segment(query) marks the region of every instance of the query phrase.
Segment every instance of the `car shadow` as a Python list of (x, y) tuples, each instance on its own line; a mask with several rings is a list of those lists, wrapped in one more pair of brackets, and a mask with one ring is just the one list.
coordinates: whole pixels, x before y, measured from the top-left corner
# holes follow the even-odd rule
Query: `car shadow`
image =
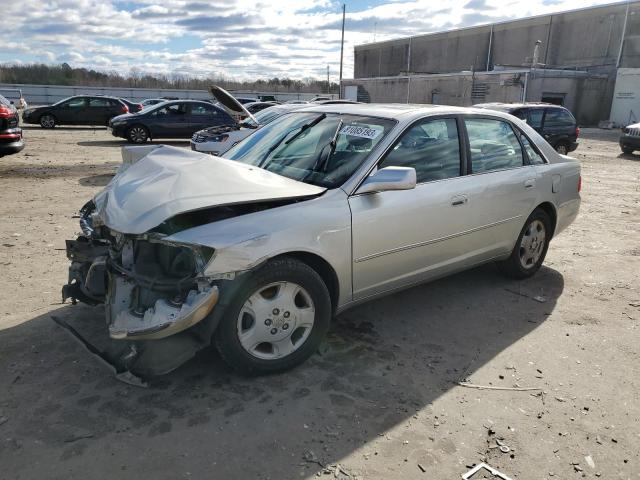
[(32, 164), (10, 163), (2, 163), (0, 166), (0, 173), (3, 177), (7, 178), (11, 177), (16, 178), (41, 178), (72, 177), (82, 175), (87, 175), (87, 178), (106, 175), (113, 175), (117, 169), (121, 164), (120, 162), (107, 162), (97, 165), (83, 162), (70, 164), (62, 164), (48, 163), (44, 164), (36, 163)]
[[(123, 139), (121, 140), (107, 140), (85, 141), (76, 142), (78, 146), (97, 147), (113, 147), (134, 146), (137, 144), (132, 144)], [(142, 145), (166, 145), (182, 147), (188, 147), (190, 143), (189, 139), (183, 140), (178, 139), (174, 140), (156, 140), (148, 142)]]
[(632, 154), (622, 153), (618, 155), (618, 158), (636, 161), (640, 161), (640, 154)]
[[(0, 332), (0, 369), (0, 408), (7, 419), (1, 434), (13, 441), (0, 457), (5, 470), (31, 478), (44, 471), (49, 478), (84, 472), (96, 465), (126, 466), (127, 477), (180, 478), (186, 470), (195, 478), (205, 478), (215, 472), (215, 478), (257, 478), (288, 479), (309, 477), (338, 462), (426, 408), (509, 347), (541, 325), (553, 311), (565, 285), (561, 273), (545, 267), (533, 278), (518, 283), (504, 279), (492, 264), (428, 284), (422, 285), (351, 309), (334, 320), (328, 336), (316, 354), (302, 366), (283, 374), (252, 378), (239, 376), (228, 368), (212, 349), (205, 350), (174, 372), (152, 380), (147, 389), (119, 383), (108, 370), (51, 319), (53, 315), (70, 322), (104, 322), (103, 308), (67, 305)], [(30, 449), (17, 456), (10, 453), (24, 445)]]
[(111, 180), (114, 177), (115, 173), (111, 174), (108, 173), (104, 174), (98, 174), (80, 178), (78, 181), (80, 185), (88, 187), (97, 187), (95, 186), (103, 187), (107, 185)]
[(39, 125), (27, 124), (21, 124), (21, 128), (24, 130), (36, 130), (53, 131), (60, 130), (67, 131), (90, 130), (88, 131), (95, 130), (106, 130), (107, 126), (57, 126), (52, 129), (47, 129), (43, 128)]

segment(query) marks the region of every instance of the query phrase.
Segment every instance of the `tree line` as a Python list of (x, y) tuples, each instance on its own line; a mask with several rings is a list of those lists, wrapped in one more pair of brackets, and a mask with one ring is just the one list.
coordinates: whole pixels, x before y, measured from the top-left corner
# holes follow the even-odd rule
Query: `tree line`
[(169, 89), (190, 89), (205, 90), (210, 85), (215, 84), (229, 90), (248, 90), (282, 92), (308, 92), (339, 93), (339, 85), (332, 81), (329, 85), (326, 80), (307, 78), (301, 80), (286, 78), (259, 79), (248, 81), (243, 81), (226, 77), (222, 75), (212, 75), (205, 78), (191, 76), (179, 73), (159, 74), (151, 74), (143, 72), (135, 67), (126, 75), (119, 72), (105, 72), (82, 68), (75, 68), (66, 63), (55, 65), (41, 64), (0, 64), (0, 83), (50, 85), (106, 87)]

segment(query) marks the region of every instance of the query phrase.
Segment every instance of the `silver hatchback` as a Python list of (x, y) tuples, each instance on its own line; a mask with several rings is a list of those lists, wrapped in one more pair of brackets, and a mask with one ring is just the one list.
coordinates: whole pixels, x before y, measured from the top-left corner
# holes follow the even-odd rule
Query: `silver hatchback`
[(142, 374), (165, 373), (213, 342), (228, 363), (243, 372), (266, 373), (289, 369), (311, 356), (329, 328), (331, 317), (357, 304), (423, 282), (489, 262), (498, 262), (503, 272), (514, 279), (532, 276), (543, 263), (550, 240), (572, 222), (579, 211), (581, 178), (579, 162), (559, 154), (527, 124), (508, 114), (483, 110), (439, 106), (346, 104), (301, 108), (264, 127), (228, 151), (222, 158), (167, 146), (133, 147), (123, 153), (127, 161), (108, 186), (80, 211), (83, 235), (66, 243), (71, 262), (68, 285), (63, 286), (63, 297), (105, 306), (106, 326), (112, 339), (120, 343), (129, 370)]

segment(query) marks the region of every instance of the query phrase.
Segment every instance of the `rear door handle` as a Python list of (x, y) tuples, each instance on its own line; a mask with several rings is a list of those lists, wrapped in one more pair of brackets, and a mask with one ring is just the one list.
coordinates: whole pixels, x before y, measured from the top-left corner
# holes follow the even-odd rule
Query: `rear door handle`
[(451, 198), (451, 205), (454, 206), (459, 206), (467, 203), (469, 198), (465, 195), (457, 195)]
[(524, 187), (527, 188), (533, 188), (535, 185), (535, 179), (529, 179), (524, 182)]

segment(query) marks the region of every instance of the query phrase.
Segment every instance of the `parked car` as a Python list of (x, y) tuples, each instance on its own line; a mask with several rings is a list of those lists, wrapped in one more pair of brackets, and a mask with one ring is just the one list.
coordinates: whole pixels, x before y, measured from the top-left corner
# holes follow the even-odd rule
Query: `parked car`
[(19, 127), (19, 114), (14, 104), (0, 94), (0, 157), (20, 152), (24, 147), (24, 141), (22, 135), (22, 131)]
[(144, 107), (143, 107), (142, 103), (135, 103), (123, 98), (120, 98), (120, 101), (124, 103), (127, 107), (129, 112), (133, 113), (141, 111)]
[(253, 114), (265, 109), (266, 109), (274, 106), (278, 104), (274, 102), (250, 102), (252, 103), (248, 103), (244, 104), (244, 105), (247, 110), (248, 111)]
[(622, 129), (622, 134), (619, 140), (619, 142), (622, 152), (626, 154), (631, 154), (636, 150), (640, 150), (640, 123), (636, 123), (627, 126)]
[(578, 146), (577, 140), (580, 133), (576, 120), (569, 110), (561, 106), (547, 103), (486, 103), (474, 105), (478, 108), (484, 108), (506, 112), (515, 116), (526, 122), (546, 139), (559, 154), (567, 154), (575, 150)]
[(154, 99), (146, 99), (141, 102), (141, 104), (143, 108), (147, 108), (149, 106), (158, 104), (167, 101), (166, 99), (156, 98), (152, 98)]
[(210, 126), (235, 125), (235, 121), (222, 109), (204, 101), (188, 100), (166, 101), (160, 104), (146, 108), (137, 113), (121, 115), (114, 118), (108, 123), (113, 136), (125, 138), (132, 143), (145, 143), (148, 139), (169, 138), (190, 138), (197, 131)]
[(257, 98), (241, 97), (234, 97), (239, 103), (243, 104), (252, 103), (258, 101), (258, 99)]
[[(193, 135), (190, 143), (191, 149), (200, 152), (215, 155), (220, 155), (261, 127), (271, 122), (285, 114), (303, 107), (303, 105), (297, 105), (289, 104), (273, 106), (252, 115), (246, 109), (247, 105), (243, 105), (237, 102), (236, 108), (227, 112), (232, 116), (237, 116), (244, 113), (248, 118), (236, 125), (231, 126), (211, 127), (198, 131)], [(230, 102), (233, 102), (233, 97), (227, 94)], [(216, 92), (215, 95), (220, 95), (220, 92)]]
[(53, 128), (58, 125), (107, 125), (111, 118), (128, 112), (128, 108), (119, 98), (104, 96), (73, 96), (52, 105), (26, 109), (23, 114), (24, 123), (39, 124), (44, 128)]
[(534, 275), (542, 265), (551, 239), (565, 229), (579, 213), (581, 180), (579, 162), (558, 154), (533, 128), (507, 114), (486, 110), (441, 106), (348, 104), (302, 108), (257, 130), (220, 158), (169, 146), (137, 147), (126, 153), (130, 161), (98, 195), (81, 209), (82, 236), (67, 242), (70, 281), (63, 289), (63, 296), (92, 304), (106, 303), (106, 324), (111, 338), (122, 341), (123, 362), (131, 373), (148, 374), (171, 370), (213, 341), (225, 361), (242, 372), (265, 373), (285, 370), (299, 364), (314, 353), (328, 329), (332, 316), (360, 303), (424, 282), (489, 262), (497, 262), (505, 274), (518, 280)]

